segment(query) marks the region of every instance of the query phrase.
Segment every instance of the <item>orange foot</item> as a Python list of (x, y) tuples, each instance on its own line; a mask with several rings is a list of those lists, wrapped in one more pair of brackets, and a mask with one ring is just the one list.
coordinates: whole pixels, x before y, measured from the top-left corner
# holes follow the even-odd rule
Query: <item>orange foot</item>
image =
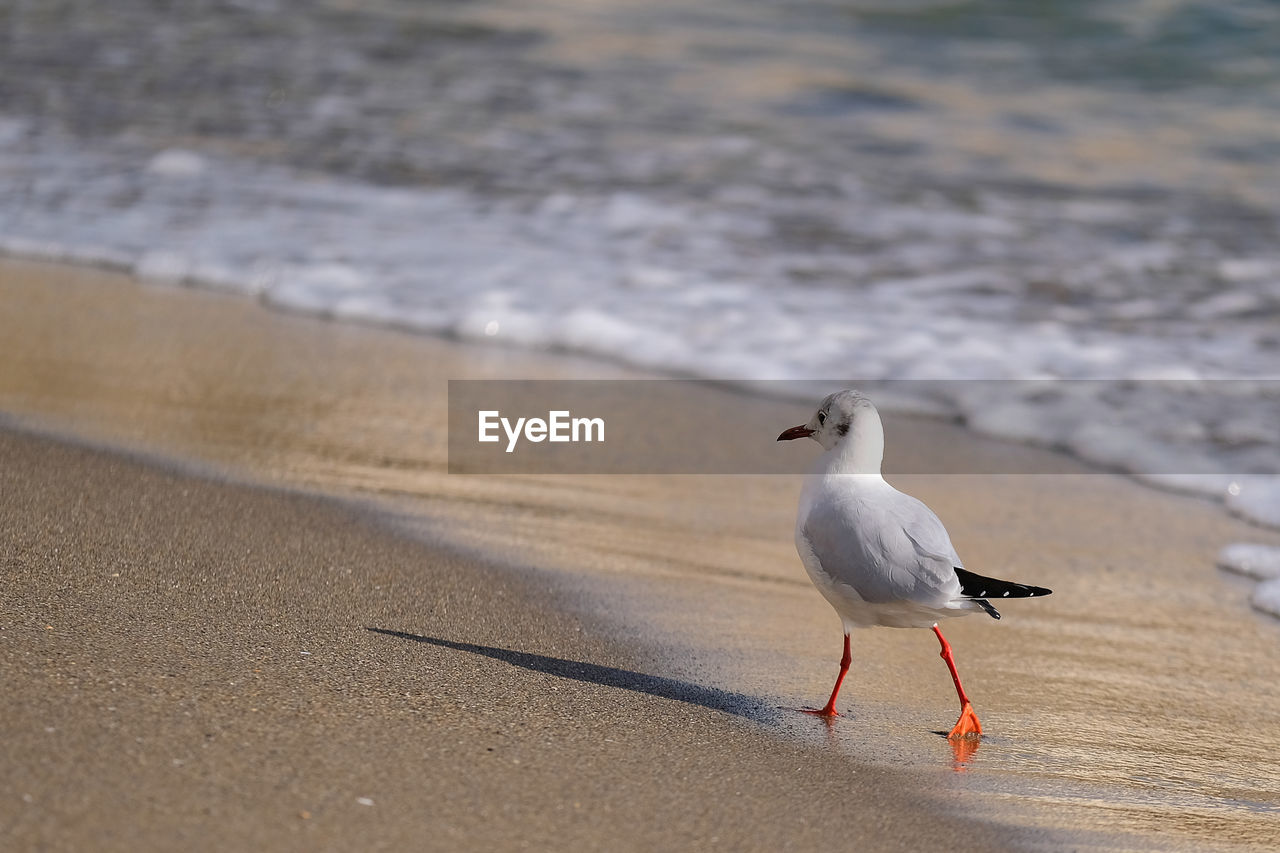
[(833, 720), (840, 716), (833, 707), (829, 706), (822, 709), (800, 708), (796, 710), (802, 713), (820, 717), (829, 720)]
[(978, 739), (981, 735), (982, 731), (980, 723), (970, 703), (965, 701), (960, 717), (948, 736), (948, 740), (971, 739)]

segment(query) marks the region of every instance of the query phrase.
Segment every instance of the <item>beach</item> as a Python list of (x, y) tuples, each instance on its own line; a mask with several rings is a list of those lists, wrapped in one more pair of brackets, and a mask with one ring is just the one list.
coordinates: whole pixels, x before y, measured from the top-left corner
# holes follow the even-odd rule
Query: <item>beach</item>
[[(46, 0), (0, 11), (0, 684), (0, 849), (459, 849), (1276, 851), (1280, 844), (1280, 431), (1280, 51), (1280, 6), (1188, 0), (1094, 4), (748, 2), (446, 3), (115, 0), (107, 6)], [(959, 694), (928, 630), (855, 630), (836, 720), (801, 714), (829, 696), (841, 656), (841, 621), (808, 579), (793, 539), (802, 484), (821, 455), (812, 441), (777, 442), (827, 395), (854, 387), (884, 415), (884, 479), (937, 512), (966, 571), (1054, 591), (942, 625), (983, 728), (981, 740), (949, 741)], [(867, 572), (894, 580), (904, 567), (872, 557)]]
[[(790, 711), (826, 697), (839, 655), (839, 621), (805, 579), (791, 540), (799, 476), (467, 476), (447, 473), (448, 378), (630, 378), (637, 372), (575, 357), (482, 346), (273, 312), (245, 297), (140, 284), (124, 275), (11, 261), (0, 267), (4, 507), (4, 717), (9, 723), (0, 824), (19, 849), (208, 847), (458, 847), (811, 849), (839, 842), (885, 849), (1273, 849), (1280, 837), (1280, 669), (1273, 657), (1280, 624), (1248, 608), (1249, 585), (1212, 567), (1217, 550), (1231, 541), (1280, 542), (1202, 500), (1163, 494), (1046, 451), (984, 439), (946, 422), (886, 415), (890, 452), (943, 471), (948, 457), (1026, 458), (1033, 475), (910, 475), (893, 481), (937, 510), (969, 567), (1054, 588), (1051, 599), (1011, 604), (1000, 623), (974, 617), (947, 627), (987, 736), (972, 754), (957, 754), (939, 734), (955, 720), (955, 699), (932, 637), (922, 631), (861, 631), (835, 726)], [(808, 418), (808, 405), (761, 400), (757, 412), (766, 449), (780, 430)]]

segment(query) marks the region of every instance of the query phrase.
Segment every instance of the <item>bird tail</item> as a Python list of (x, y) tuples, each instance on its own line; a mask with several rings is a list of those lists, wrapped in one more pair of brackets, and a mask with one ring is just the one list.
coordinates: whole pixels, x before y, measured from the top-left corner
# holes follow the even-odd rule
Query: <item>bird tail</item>
[(1000, 614), (985, 598), (1016, 598), (1045, 596), (1053, 593), (1050, 589), (1017, 583), (986, 577), (955, 567), (954, 570), (960, 582), (962, 595), (971, 599), (993, 618), (1000, 619)]

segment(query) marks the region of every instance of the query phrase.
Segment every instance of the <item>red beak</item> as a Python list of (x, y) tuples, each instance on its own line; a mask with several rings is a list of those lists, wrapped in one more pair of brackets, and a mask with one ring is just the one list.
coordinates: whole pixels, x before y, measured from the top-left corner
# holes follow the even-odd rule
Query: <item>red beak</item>
[(778, 436), (777, 441), (786, 441), (813, 436), (814, 431), (804, 424), (787, 429)]

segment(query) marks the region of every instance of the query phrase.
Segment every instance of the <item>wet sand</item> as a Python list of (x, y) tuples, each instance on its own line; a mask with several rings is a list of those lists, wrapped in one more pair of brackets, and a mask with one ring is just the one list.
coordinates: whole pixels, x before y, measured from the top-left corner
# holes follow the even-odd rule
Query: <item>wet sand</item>
[[(7, 625), (8, 718), (16, 721), (1, 821), (33, 838), (71, 847), (97, 821), (119, 820), (156, 847), (180, 830), (211, 841), (341, 845), (357, 825), (392, 844), (455, 829), (480, 843), (599, 846), (613, 832), (636, 844), (706, 845), (714, 834), (733, 847), (777, 847), (789, 837), (800, 847), (860, 839), (881, 848), (1034, 846), (1158, 849), (1271, 849), (1280, 838), (1280, 625), (1248, 609), (1248, 586), (1212, 569), (1217, 548), (1236, 539), (1279, 541), (1198, 501), (1160, 494), (1041, 451), (983, 440), (945, 423), (887, 417), (891, 455), (1033, 454), (1040, 476), (915, 476), (895, 481), (940, 512), (969, 568), (1054, 587), (1053, 598), (1009, 605), (1001, 622), (971, 618), (947, 627), (988, 736), (973, 755), (956, 755), (936, 733), (955, 719), (954, 693), (928, 633), (882, 630), (855, 635), (854, 664), (835, 727), (781, 709), (822, 700), (839, 657), (839, 623), (804, 578), (790, 541), (798, 477), (464, 477), (445, 473), (446, 378), (627, 375), (607, 366), (282, 316), (240, 298), (146, 287), (106, 274), (11, 263), (0, 268), (0, 330), (10, 354), (0, 368), (0, 409), (17, 425), (182, 463), (215, 481), (24, 437), (6, 437), (6, 517), (27, 534), (6, 540), (8, 599), (27, 603)], [(96, 695), (116, 687), (141, 710), (134, 737), (155, 738), (134, 796), (110, 779), (129, 759)], [(207, 734), (184, 715), (217, 712), (223, 757), (175, 785)], [(331, 492), (378, 508), (361, 514), (329, 502), (218, 482), (218, 478)], [(803, 406), (761, 403), (760, 430), (770, 436), (807, 416)], [(528, 780), (473, 756), (518, 744)], [(130, 563), (150, 566), (143, 590), (119, 587)], [(51, 706), (70, 716), (50, 734), (37, 724)], [(265, 671), (244, 703), (242, 687), (255, 667)], [(61, 543), (48, 537), (55, 517), (70, 531)], [(168, 484), (154, 498), (134, 480)]]

